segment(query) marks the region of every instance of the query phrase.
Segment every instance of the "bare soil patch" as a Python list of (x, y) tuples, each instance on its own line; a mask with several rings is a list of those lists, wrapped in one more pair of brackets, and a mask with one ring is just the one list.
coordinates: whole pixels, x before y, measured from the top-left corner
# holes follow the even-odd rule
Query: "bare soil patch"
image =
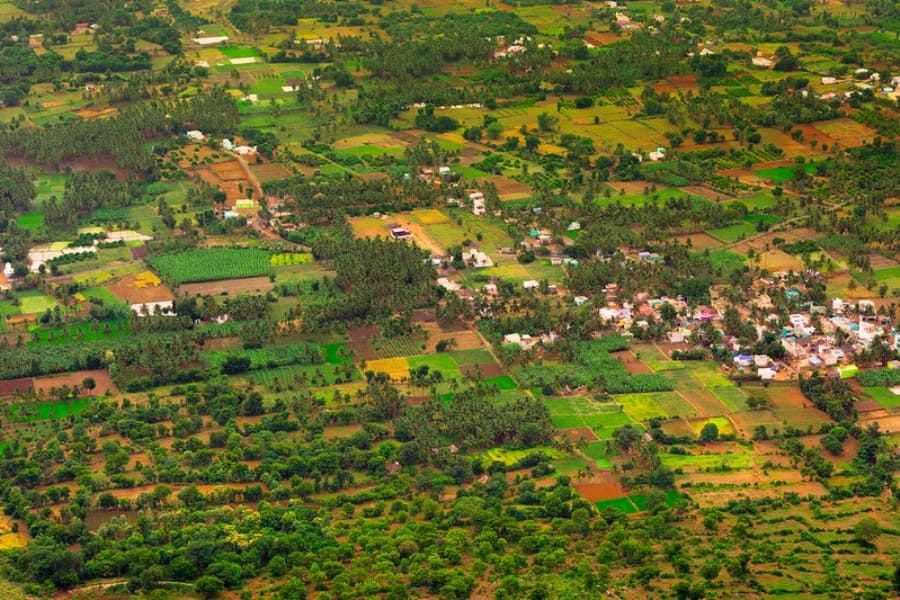
[(151, 285), (146, 285), (143, 287), (139, 287), (135, 284), (138, 279), (137, 275), (130, 275), (122, 278), (117, 281), (106, 286), (108, 290), (125, 303), (130, 304), (141, 304), (146, 303), (171, 301), (175, 299), (174, 295), (165, 285), (161, 283), (155, 286)]
[(610, 353), (619, 359), (624, 365), (627, 371), (632, 374), (649, 373), (653, 372), (651, 368), (641, 361), (629, 350), (625, 350), (617, 352)]
[(80, 387), (85, 378), (93, 378), (96, 384), (93, 390), (83, 390), (80, 395), (85, 396), (104, 396), (108, 390), (111, 394), (118, 394), (119, 390), (109, 375), (107, 370), (87, 370), (55, 375), (34, 378), (34, 387), (36, 392), (42, 391), (47, 393), (53, 388), (61, 388), (65, 385), (72, 387), (76, 385)]
[(13, 379), (0, 381), (0, 397), (7, 397), (14, 396), (16, 392), (24, 393), (31, 389), (34, 383), (32, 378), (20, 378), (18, 379)]
[(682, 234), (673, 238), (683, 244), (690, 244), (693, 249), (699, 251), (716, 249), (724, 246), (724, 243), (706, 232), (694, 232), (696, 233)]
[(336, 427), (326, 427), (323, 432), (323, 438), (327, 440), (338, 438), (345, 438), (350, 437), (362, 429), (362, 426), (358, 424), (349, 425)]
[(261, 164), (253, 164), (249, 165), (250, 171), (258, 178), (260, 182), (266, 182), (275, 180), (288, 178), (293, 175), (289, 169), (284, 165), (280, 163), (263, 163)]
[(728, 200), (734, 198), (730, 194), (701, 185), (697, 185), (695, 186), (688, 186), (680, 188), (683, 191), (687, 193), (705, 198), (713, 201)]
[(653, 87), (657, 93), (669, 92), (676, 95), (679, 92), (685, 93), (688, 91), (692, 91), (696, 92), (698, 90), (697, 79), (695, 75), (670, 76)]
[(532, 193), (531, 187), (503, 176), (492, 176), (487, 178), (490, 181), (496, 186), (500, 200), (515, 200), (530, 197)]
[(481, 339), (476, 333), (468, 330), (461, 330), (463, 331), (446, 332), (429, 335), (426, 346), (427, 353), (435, 352), (438, 343), (445, 340), (455, 340), (456, 344), (453, 347), (454, 350), (464, 350), (477, 349), (483, 347)]
[(624, 489), (619, 483), (612, 481), (604, 481), (606, 482), (578, 484), (574, 486), (580, 495), (590, 502), (595, 502), (599, 501), (625, 497), (627, 495)]
[(74, 113), (82, 117), (83, 119), (88, 120), (112, 116), (118, 113), (118, 109), (111, 107), (100, 109), (84, 108), (74, 111)]
[(252, 293), (257, 293), (262, 294), (272, 289), (274, 285), (268, 277), (261, 276), (248, 278), (223, 280), (219, 281), (185, 284), (179, 287), (179, 291), (190, 296), (198, 295), (218, 295), (224, 292), (229, 294)]
[(348, 334), (351, 341), (358, 341), (364, 339), (368, 339), (380, 335), (380, 332), (378, 328), (374, 326), (360, 326), (349, 329)]
[(464, 374), (473, 373), (478, 373), (479, 367), (482, 374), (482, 378), (488, 378), (502, 376), (504, 373), (501, 367), (494, 363), (486, 363), (488, 364), (472, 365), (468, 365), (459, 367), (461, 372)]
[(573, 443), (579, 443), (583, 442), (596, 441), (599, 439), (592, 429), (585, 427), (576, 428), (561, 430), (558, 432)]

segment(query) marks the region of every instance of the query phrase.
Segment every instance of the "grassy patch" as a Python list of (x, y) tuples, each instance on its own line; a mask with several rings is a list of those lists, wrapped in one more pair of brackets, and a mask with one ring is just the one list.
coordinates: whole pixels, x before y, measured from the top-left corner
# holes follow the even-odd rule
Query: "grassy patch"
[(19, 311), (22, 314), (44, 313), (47, 309), (51, 310), (58, 305), (55, 299), (50, 296), (43, 294), (36, 290), (29, 290), (16, 294), (20, 302)]
[(615, 508), (627, 514), (632, 514), (638, 512), (638, 508), (634, 505), (628, 497), (619, 498), (599, 501), (595, 502), (595, 506), (601, 511), (607, 508)]
[(900, 407), (900, 395), (893, 393), (888, 387), (867, 387), (862, 389), (867, 395), (883, 407), (888, 408)]
[(500, 391), (517, 389), (519, 387), (514, 380), (508, 375), (502, 375), (485, 379), (483, 383), (490, 385), (496, 385)]
[(647, 421), (654, 418), (666, 418), (667, 416), (665, 412), (656, 402), (652, 393), (638, 393), (634, 394), (622, 394), (615, 396), (617, 401), (621, 404), (625, 413), (636, 421)]
[(493, 448), (484, 452), (481, 456), (483, 457), (485, 466), (497, 461), (507, 466), (512, 466), (527, 456), (540, 453), (552, 458), (560, 458), (565, 455), (558, 449), (547, 446), (540, 446), (532, 448), (522, 449)]
[(581, 415), (573, 414), (564, 414), (560, 415), (552, 415), (551, 419), (555, 428), (560, 429), (572, 429), (586, 426), (583, 418)]
[(467, 350), (452, 351), (448, 353), (455, 361), (459, 366), (466, 366), (478, 364), (484, 365), (491, 364), (495, 362), (490, 352), (484, 349), (473, 349)]
[(84, 412), (90, 404), (90, 398), (79, 398), (67, 401), (45, 402), (32, 403), (10, 406), (7, 411), (10, 421), (17, 422), (27, 422), (56, 419), (61, 419)]
[(21, 214), (16, 220), (16, 223), (19, 229), (24, 229), (33, 231), (39, 229), (44, 226), (44, 214), (40, 212), (30, 212)]
[(327, 363), (334, 365), (335, 364), (344, 364), (352, 361), (352, 359), (342, 355), (342, 351), (346, 349), (346, 344), (342, 343), (336, 343), (332, 344), (327, 344), (322, 346), (322, 350), (324, 351)]
[(407, 358), (408, 367), (411, 372), (426, 365), (431, 372), (439, 371), (445, 380), (456, 379), (461, 379), (461, 374), (458, 367), (453, 358), (446, 354), (440, 354), (412, 356)]

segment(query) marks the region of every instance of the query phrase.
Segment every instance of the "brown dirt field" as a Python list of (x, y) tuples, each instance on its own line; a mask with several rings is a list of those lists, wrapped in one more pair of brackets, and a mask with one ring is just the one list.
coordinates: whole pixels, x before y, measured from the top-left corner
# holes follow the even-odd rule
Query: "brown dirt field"
[(606, 482), (602, 483), (591, 483), (574, 485), (577, 492), (588, 501), (593, 502), (624, 497), (627, 495), (621, 485), (616, 482)]
[(573, 443), (579, 443), (583, 442), (596, 441), (599, 439), (592, 429), (586, 427), (582, 427), (580, 428), (576, 428), (561, 430), (558, 432)]
[(179, 286), (179, 291), (190, 296), (199, 295), (216, 295), (226, 292), (230, 294), (252, 293), (254, 292), (262, 294), (272, 289), (274, 285), (267, 276), (256, 277), (208, 282), (186, 284)]
[(685, 93), (688, 91), (698, 92), (698, 88), (696, 76), (692, 75), (684, 75), (680, 76), (675, 76), (664, 79), (661, 83), (653, 86), (655, 91), (658, 93), (668, 92), (674, 94), (680, 92)]
[(869, 254), (870, 263), (872, 270), (877, 270), (895, 267), (898, 265), (897, 261), (878, 254)]
[(345, 438), (350, 437), (362, 429), (362, 426), (358, 424), (350, 425), (335, 427), (326, 427), (323, 432), (323, 438), (327, 440), (338, 438)]
[(651, 368), (639, 360), (637, 358), (630, 350), (625, 350), (623, 351), (610, 353), (619, 359), (624, 365), (627, 371), (632, 374), (649, 373), (653, 372)]
[[(155, 489), (156, 485), (149, 485), (125, 489), (112, 489), (107, 491), (118, 498), (127, 498), (134, 501), (141, 493), (150, 493)], [(226, 484), (195, 484), (198, 490), (205, 495), (218, 490), (233, 489), (243, 489), (256, 484), (248, 482), (242, 483), (235, 482)], [(172, 498), (177, 502), (177, 494), (182, 489), (191, 485), (185, 484), (183, 485), (169, 485), (173, 490)]]
[[(651, 188), (653, 183), (646, 181), (615, 181), (608, 184), (613, 187), (616, 194), (618, 194), (619, 190), (624, 190), (626, 195), (632, 194), (643, 193), (645, 188)], [(616, 197), (614, 193), (613, 198)]]
[(348, 331), (348, 335), (352, 342), (377, 336), (381, 333), (378, 328), (374, 326), (359, 326), (353, 328)]
[(663, 423), (662, 426), (663, 431), (669, 435), (676, 436), (694, 436), (695, 434), (693, 429), (689, 423), (683, 419), (672, 419)]
[(713, 201), (728, 200), (734, 197), (727, 193), (723, 192), (701, 185), (697, 185), (695, 186), (686, 186), (679, 189), (689, 194), (699, 196)]
[(149, 248), (146, 246), (138, 246), (136, 247), (132, 247), (130, 248), (132, 256), (135, 260), (143, 260), (149, 256)]
[(792, 386), (779, 387), (771, 386), (768, 388), (753, 386), (745, 386), (744, 391), (750, 394), (755, 393), (767, 397), (772, 405), (777, 408), (811, 408), (811, 402), (805, 398), (799, 388)]
[(817, 123), (814, 128), (820, 132), (822, 136), (830, 137), (844, 147), (850, 147), (862, 145), (862, 141), (871, 141), (878, 135), (876, 131), (847, 117)]
[(776, 237), (784, 239), (786, 243), (791, 243), (815, 239), (820, 236), (815, 232), (807, 228), (797, 228), (792, 230), (776, 232), (771, 232), (755, 236), (751, 239), (739, 242), (731, 246), (731, 250), (745, 255), (749, 249), (753, 248), (755, 252), (762, 251), (767, 243), (771, 245), (772, 240)]
[(174, 294), (163, 284), (156, 286), (148, 286), (140, 288), (135, 285), (137, 275), (130, 275), (124, 277), (113, 283), (106, 285), (107, 289), (124, 302), (131, 304), (139, 304), (153, 302), (158, 302), (171, 301), (175, 299)]
[(368, 361), (377, 359), (378, 356), (371, 344), (368, 340), (359, 340), (357, 341), (352, 341), (347, 344), (348, 349), (352, 350), (357, 361), (358, 360), (363, 360)]
[(81, 396), (103, 396), (108, 391), (113, 394), (118, 394), (119, 390), (112, 380), (107, 370), (85, 370), (64, 374), (34, 378), (34, 387), (36, 392), (41, 391), (47, 393), (53, 388), (60, 388), (64, 385), (72, 386), (76, 385), (81, 386), (82, 381), (87, 377), (92, 377), (96, 383), (96, 387), (91, 391), (83, 391)]
[(446, 332), (429, 335), (426, 346), (426, 350), (430, 353), (436, 351), (436, 346), (439, 341), (452, 339), (456, 340), (456, 345), (452, 348), (455, 350), (466, 350), (482, 348), (483, 346), (481, 339), (475, 332), (464, 330), (456, 332)]
[(799, 124), (794, 126), (794, 130), (799, 130), (803, 132), (805, 143), (809, 144), (813, 140), (817, 140), (817, 150), (819, 150), (823, 144), (827, 144), (830, 147), (834, 145), (838, 140), (826, 134), (814, 126), (807, 124)]
[(472, 365), (468, 365), (459, 367), (460, 371), (464, 374), (471, 372), (477, 372), (478, 368), (476, 367), (480, 367), (483, 378), (488, 378), (501, 376), (505, 373), (500, 366), (494, 363), (486, 363), (488, 364)]
[(895, 433), (900, 432), (900, 413), (886, 417), (882, 417), (874, 420), (862, 419), (860, 421), (860, 426), (864, 427), (873, 422), (878, 422), (882, 431), (886, 433)]
[(491, 176), (486, 179), (491, 182), (496, 186), (500, 200), (512, 200), (530, 197), (532, 193), (531, 187), (503, 176)]
[(32, 378), (21, 378), (17, 379), (13, 379), (0, 381), (0, 397), (7, 397), (14, 396), (17, 391), (22, 392), (26, 392), (33, 387), (34, 383)]
[(602, 46), (615, 43), (623, 38), (612, 32), (600, 32), (592, 31), (585, 34), (584, 41), (595, 46)]
[[(771, 497), (772, 490), (764, 486), (759, 488), (750, 487), (742, 488), (738, 491), (699, 491), (689, 489), (691, 496), (702, 507), (720, 507), (730, 500), (736, 500), (742, 498), (750, 498), (754, 499)], [(813, 482), (801, 482), (790, 486), (790, 491), (798, 494), (802, 497), (809, 495), (820, 497), (828, 494), (828, 490), (823, 485)]]
[(86, 120), (96, 119), (96, 118), (113, 116), (119, 112), (116, 108), (108, 107), (110, 108), (99, 109), (83, 108), (73, 112)]
[[(337, 150), (351, 148), (361, 146), (367, 144), (374, 145), (389, 149), (406, 147), (410, 141), (398, 135), (391, 133), (387, 134), (381, 133), (371, 133), (342, 139), (336, 141), (332, 146)], [(417, 141), (417, 137), (416, 139), (411, 141)]]
[(261, 164), (253, 164), (249, 165), (250, 171), (262, 182), (288, 178), (292, 176), (291, 172), (287, 167), (280, 163), (265, 163)]
[(434, 309), (418, 309), (413, 311), (411, 322), (416, 323), (430, 323), (436, 321), (436, 315)]
[(709, 250), (720, 248), (725, 245), (723, 242), (705, 232), (700, 232), (698, 233), (683, 234), (674, 237), (673, 239), (683, 244), (687, 244), (689, 239), (693, 249), (697, 251)]

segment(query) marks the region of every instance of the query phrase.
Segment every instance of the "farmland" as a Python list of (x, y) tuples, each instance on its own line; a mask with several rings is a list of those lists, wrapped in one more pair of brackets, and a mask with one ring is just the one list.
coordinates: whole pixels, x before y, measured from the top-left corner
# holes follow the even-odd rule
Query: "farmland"
[(246, 249), (213, 248), (193, 250), (176, 254), (155, 256), (150, 259), (148, 264), (158, 271), (161, 277), (176, 284), (256, 277), (268, 274), (270, 265), (268, 253), (258, 250)]
[(173, 0), (161, 3), (31, 2), (0, 3), (5, 32), (0, 101), (0, 480), (0, 598), (442, 598), (770, 598), (887, 600), (900, 594), (898, 330), (898, 84), (897, 9), (892, 2), (745, 3), (597, 2), (322, 2)]

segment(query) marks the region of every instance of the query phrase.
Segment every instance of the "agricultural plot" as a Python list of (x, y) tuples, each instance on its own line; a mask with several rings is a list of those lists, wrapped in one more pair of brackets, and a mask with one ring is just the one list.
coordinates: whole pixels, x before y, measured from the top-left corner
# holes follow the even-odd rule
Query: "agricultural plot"
[(394, 358), (417, 355), (421, 353), (424, 348), (423, 342), (411, 336), (399, 336), (392, 338), (373, 338), (371, 341), (372, 348), (378, 358)]
[(495, 385), (501, 391), (515, 390), (519, 387), (514, 380), (508, 375), (500, 375), (502, 376), (490, 377), (483, 380), (484, 384), (489, 385)]
[(177, 284), (196, 282), (201, 282), (254, 277), (268, 275), (270, 268), (268, 252), (262, 250), (227, 248), (211, 248), (209, 249), (195, 249), (175, 254), (160, 255), (149, 258), (148, 262), (163, 278)]
[(699, 419), (691, 420), (690, 423), (695, 435), (699, 438), (702, 430), (706, 425), (712, 423), (717, 427), (720, 435), (733, 435), (735, 431), (733, 426), (729, 419), (724, 417), (715, 417), (708, 419)]
[(322, 387), (363, 381), (362, 375), (356, 367), (346, 368), (351, 365), (326, 365), (293, 365), (269, 369), (264, 369), (243, 375), (244, 378), (256, 385), (261, 385), (271, 390), (276, 391), (288, 389), (295, 389), (299, 386), (305, 386)]
[(270, 256), (270, 266), (276, 266), (295, 265), (312, 263), (313, 259), (312, 255), (308, 253), (281, 253), (279, 254), (274, 254)]
[(494, 364), (494, 358), (487, 349), (473, 349), (471, 350), (456, 350), (448, 353), (455, 361), (460, 366), (469, 366), (479, 364), (481, 365)]
[(501, 447), (493, 448), (484, 452), (479, 455), (482, 459), (483, 465), (488, 466), (496, 461), (508, 467), (514, 465), (530, 455), (538, 454), (542, 454), (552, 459), (557, 459), (566, 456), (561, 450), (548, 446), (538, 446), (533, 448), (523, 449), (510, 449)]
[(35, 231), (43, 227), (44, 223), (44, 214), (40, 212), (30, 212), (26, 213), (23, 213), (17, 217), (16, 222), (19, 229), (24, 229), (32, 231)]
[(453, 379), (460, 380), (462, 377), (459, 369), (453, 358), (446, 354), (432, 354), (426, 355), (411, 356), (406, 359), (409, 370), (413, 372), (423, 367), (428, 367), (430, 372), (436, 371), (441, 373), (443, 379), (448, 381)]
[(639, 393), (637, 394), (620, 394), (615, 396), (617, 402), (621, 404), (625, 413), (634, 420), (642, 422), (657, 418), (665, 419), (668, 415), (655, 400), (653, 393)]
[(122, 337), (130, 334), (127, 321), (122, 320), (99, 323), (91, 323), (83, 322), (65, 326), (36, 329), (30, 332), (30, 340), (25, 344), (29, 347), (58, 344), (77, 343)]
[(63, 419), (73, 415), (79, 414), (88, 408), (90, 402), (90, 398), (78, 398), (74, 400), (50, 402), (39, 402), (14, 405), (7, 407), (6, 412), (8, 419), (12, 422), (27, 422), (47, 420)]
[(367, 361), (364, 368), (367, 371), (372, 371), (376, 373), (384, 373), (389, 376), (392, 380), (398, 380), (409, 377), (409, 367), (405, 358), (386, 358)]
[(18, 306), (10, 304), (4, 304), (15, 310), (15, 312), (8, 312), (4, 311), (4, 314), (34, 314), (43, 313), (47, 310), (51, 310), (58, 306), (57, 301), (51, 296), (44, 294), (37, 290), (27, 290), (15, 294), (18, 301)]
[(877, 387), (867, 387), (863, 388), (863, 392), (882, 406), (889, 409), (900, 407), (900, 393), (895, 393), (891, 388), (881, 386)]

